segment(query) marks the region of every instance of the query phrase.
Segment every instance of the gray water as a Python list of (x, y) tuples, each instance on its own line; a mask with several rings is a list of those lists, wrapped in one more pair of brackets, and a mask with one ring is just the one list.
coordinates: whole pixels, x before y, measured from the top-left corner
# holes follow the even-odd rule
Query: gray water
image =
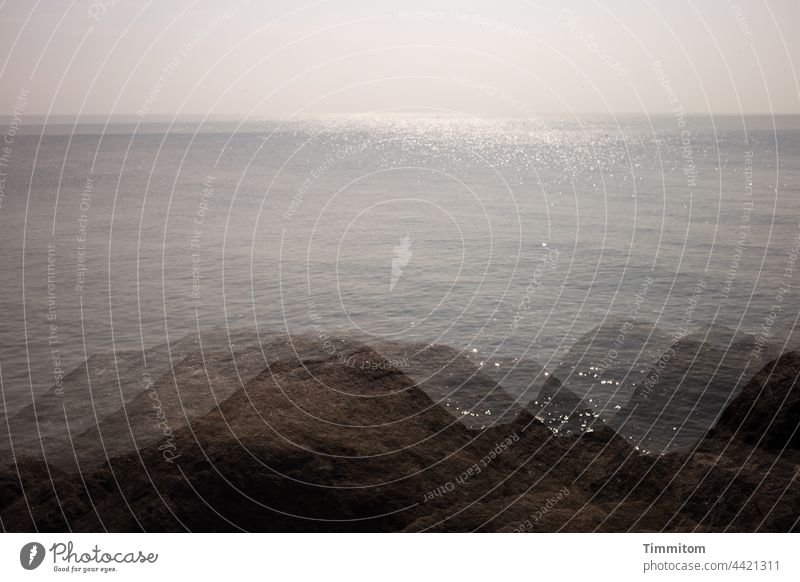
[[(214, 326), (231, 325), (288, 333), (313, 332), (322, 337), (353, 333), (384, 339), (439, 343), (466, 350), (476, 360), (510, 370), (521, 359), (533, 359), (555, 372), (577, 339), (609, 320), (654, 326), (669, 337), (679, 337), (708, 325), (761, 336), (782, 351), (790, 347), (800, 304), (800, 271), (789, 270), (800, 232), (800, 118), (685, 118), (685, 132), (675, 118), (492, 120), (407, 116), (280, 122), (25, 126), (9, 146), (0, 209), (0, 363), (4, 404), (9, 414), (19, 410), (94, 353), (145, 348)], [(639, 347), (624, 346), (646, 354), (649, 334), (630, 334)]]

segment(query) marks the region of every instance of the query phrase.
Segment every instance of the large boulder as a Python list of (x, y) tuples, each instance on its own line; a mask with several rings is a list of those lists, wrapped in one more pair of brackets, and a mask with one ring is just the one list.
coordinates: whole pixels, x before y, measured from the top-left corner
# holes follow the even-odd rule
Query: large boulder
[(676, 450), (687, 450), (702, 439), (728, 404), (733, 400), (752, 374), (764, 364), (763, 356), (753, 357), (752, 352), (754, 344), (752, 336), (725, 329), (705, 328), (683, 337), (676, 338), (638, 385), (627, 403), (611, 422), (630, 442), (642, 450), (655, 454)]
[(800, 352), (790, 352), (771, 362), (752, 378), (731, 403), (725, 408), (716, 425), (717, 431), (730, 435), (734, 439), (748, 444), (779, 451), (785, 449), (800, 451), (800, 385), (797, 381), (800, 377)]

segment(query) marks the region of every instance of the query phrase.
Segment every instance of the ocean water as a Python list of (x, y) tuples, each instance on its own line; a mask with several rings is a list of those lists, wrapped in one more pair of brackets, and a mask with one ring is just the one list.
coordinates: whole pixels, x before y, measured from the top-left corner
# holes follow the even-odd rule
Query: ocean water
[[(446, 344), (466, 351), (479, 363), (512, 372), (517, 362), (534, 360), (552, 373), (576, 365), (575, 343), (601, 326), (603, 344), (593, 352), (594, 363), (612, 348), (626, 349), (626, 367), (640, 355), (646, 371), (661, 352), (663, 338), (680, 338), (710, 327), (735, 334), (755, 334), (737, 345), (742, 353), (767, 341), (777, 352), (792, 348), (800, 303), (800, 270), (795, 263), (800, 238), (800, 118), (687, 118), (473, 119), (421, 114), (236, 123), (30, 125), (16, 136), (7, 155), (0, 211), (0, 366), (3, 402), (8, 415), (21, 409), (94, 353), (140, 349), (222, 325), (290, 333), (311, 332), (325, 338), (355, 333), (378, 339)], [(560, 378), (582, 396), (592, 389), (582, 379), (572, 383)], [(608, 380), (605, 401), (619, 407)]]

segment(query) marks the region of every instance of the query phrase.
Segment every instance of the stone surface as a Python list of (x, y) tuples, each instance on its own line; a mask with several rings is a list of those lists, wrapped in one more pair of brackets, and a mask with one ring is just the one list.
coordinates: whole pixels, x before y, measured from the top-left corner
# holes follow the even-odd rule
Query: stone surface
[[(471, 430), (428, 395), (414, 380), (373, 347), (350, 339), (337, 341), (335, 354), (319, 353), (313, 336), (290, 341), (276, 337), (264, 346), (268, 365), (236, 387), (210, 407), (194, 408), (186, 423), (131, 452), (125, 452), (85, 469), (61, 468), (26, 455), (0, 471), (0, 519), (8, 531), (600, 531), (797, 531), (800, 490), (797, 450), (768, 450), (728, 434), (729, 424), (716, 428), (691, 451), (649, 456), (637, 451), (611, 428), (599, 423), (592, 432), (558, 436), (524, 409), (509, 422)], [(749, 433), (757, 433), (762, 413), (772, 411), (781, 389), (797, 371), (796, 354), (774, 364), (772, 378), (780, 380), (764, 399), (753, 389), (744, 389), (731, 406), (751, 408)], [(190, 372), (199, 355), (190, 352), (180, 373), (181, 397), (209, 392), (207, 375)], [(210, 366), (220, 374), (231, 365), (222, 351), (213, 353)], [(792, 400), (774, 435), (781, 440), (794, 413)], [(733, 407), (721, 417), (740, 418)], [(217, 385), (226, 377), (208, 374)]]

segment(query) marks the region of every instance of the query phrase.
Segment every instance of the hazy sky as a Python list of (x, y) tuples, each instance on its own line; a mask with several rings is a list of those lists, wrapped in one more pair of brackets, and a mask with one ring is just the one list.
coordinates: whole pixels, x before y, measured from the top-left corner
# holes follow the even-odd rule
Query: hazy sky
[(24, 108), (26, 114), (137, 114), (144, 119), (179, 113), (263, 117), (415, 109), (452, 111), (459, 114), (508, 116), (559, 113), (668, 113), (681, 106), (686, 113), (800, 113), (800, 91), (795, 61), (800, 55), (800, 4), (799, 0), (607, 1), (552, 2), (500, 1), (407, 2), (380, 0), (285, 1), (157, 0), (0, 0), (0, 112), (7, 115)]

